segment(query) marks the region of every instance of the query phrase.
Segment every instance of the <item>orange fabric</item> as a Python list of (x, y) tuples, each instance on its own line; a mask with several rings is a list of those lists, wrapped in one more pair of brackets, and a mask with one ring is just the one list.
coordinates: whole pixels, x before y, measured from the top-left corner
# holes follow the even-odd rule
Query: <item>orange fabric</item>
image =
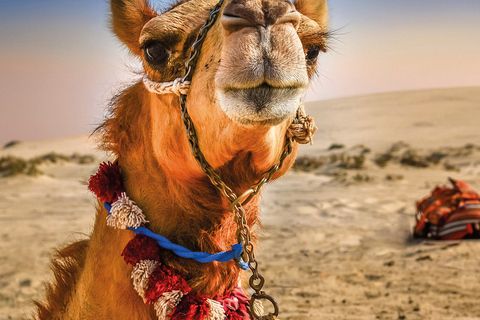
[[(466, 182), (450, 179), (454, 188), (442, 187), (436, 187), (433, 191), (431, 195), (417, 202), (417, 223), (415, 229), (416, 235), (421, 235), (427, 223), (440, 227), (447, 223), (462, 220), (480, 218), (480, 209), (466, 209), (466, 204), (470, 205), (475, 204), (480, 205), (480, 195), (471, 189)], [(473, 233), (471, 226), (467, 226), (466, 232), (456, 232), (440, 238), (445, 239), (459, 239), (464, 236), (462, 233)]]

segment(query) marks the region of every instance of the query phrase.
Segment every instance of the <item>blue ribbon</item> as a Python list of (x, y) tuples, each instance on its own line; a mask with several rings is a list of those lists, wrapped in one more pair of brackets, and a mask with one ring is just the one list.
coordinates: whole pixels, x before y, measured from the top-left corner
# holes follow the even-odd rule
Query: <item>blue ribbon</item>
[[(137, 234), (142, 234), (154, 239), (160, 247), (171, 250), (177, 255), (184, 258), (190, 258), (202, 263), (207, 263), (215, 261), (222, 262), (226, 262), (235, 259), (240, 268), (247, 271), (249, 268), (248, 264), (242, 259), (243, 248), (241, 244), (239, 243), (232, 246), (232, 250), (211, 254), (203, 252), (194, 252), (180, 245), (174, 244), (164, 237), (155, 233), (144, 227), (133, 228), (128, 226), (127, 230), (131, 230)], [(110, 214), (111, 206), (108, 202), (103, 204)]]

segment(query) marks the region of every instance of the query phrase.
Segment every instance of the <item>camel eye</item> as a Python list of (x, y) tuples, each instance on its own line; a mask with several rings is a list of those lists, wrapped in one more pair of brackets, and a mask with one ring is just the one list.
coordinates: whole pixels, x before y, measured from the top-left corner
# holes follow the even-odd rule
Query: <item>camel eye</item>
[(147, 43), (144, 47), (144, 52), (145, 60), (150, 64), (156, 65), (160, 64), (164, 62), (168, 59), (169, 53), (167, 50), (161, 43), (157, 42), (150, 42), (152, 43)]
[(309, 62), (315, 62), (319, 54), (320, 50), (320, 48), (318, 47), (310, 47), (307, 51), (306, 57)]

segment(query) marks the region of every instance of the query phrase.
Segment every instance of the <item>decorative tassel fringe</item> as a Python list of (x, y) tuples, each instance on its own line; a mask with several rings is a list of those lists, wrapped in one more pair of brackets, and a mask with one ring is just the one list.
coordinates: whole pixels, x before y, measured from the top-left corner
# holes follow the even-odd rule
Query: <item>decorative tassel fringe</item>
[(158, 320), (163, 320), (167, 318), (167, 317), (171, 315), (175, 308), (179, 303), (184, 295), (184, 293), (178, 290), (173, 291), (164, 293), (155, 303), (154, 306)]
[(137, 206), (136, 206), (135, 202), (129, 199), (125, 192), (122, 192), (121, 196), (117, 201), (113, 203), (111, 207), (110, 214), (107, 218), (107, 224), (108, 226), (120, 229), (125, 229), (128, 227), (138, 228), (139, 227), (147, 222), (146, 218), (141, 209)]
[(226, 316), (225, 311), (221, 303), (215, 300), (207, 299), (207, 303), (208, 303), (210, 308), (209, 309), (208, 318), (207, 316), (206, 320), (224, 320)]
[(297, 116), (287, 130), (287, 137), (292, 138), (296, 141), (301, 144), (309, 144), (307, 143), (313, 144), (313, 135), (316, 133), (317, 129), (313, 118), (305, 114), (304, 108), (302, 104), (297, 113)]
[(148, 286), (149, 279), (152, 273), (159, 264), (159, 262), (151, 260), (142, 260), (136, 264), (132, 272), (131, 277), (133, 280), (133, 285), (136, 292), (144, 299), (145, 292)]

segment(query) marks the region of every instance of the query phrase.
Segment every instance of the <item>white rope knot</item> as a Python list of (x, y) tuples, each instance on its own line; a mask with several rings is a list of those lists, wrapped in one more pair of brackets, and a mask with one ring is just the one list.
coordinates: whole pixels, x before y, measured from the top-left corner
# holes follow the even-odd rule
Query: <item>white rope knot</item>
[(111, 208), (110, 213), (107, 218), (107, 225), (119, 229), (125, 229), (129, 227), (137, 228), (148, 222), (145, 216), (140, 208), (136, 206), (135, 202), (129, 199), (125, 192), (123, 192), (118, 200), (112, 204)]
[(143, 82), (145, 86), (150, 92), (158, 94), (170, 94), (172, 93), (178, 96), (183, 95), (187, 95), (190, 88), (190, 81), (182, 81), (182, 79), (178, 78), (173, 81), (167, 82), (158, 82), (152, 81), (146, 74), (143, 78)]
[(301, 144), (309, 144), (307, 143), (313, 144), (313, 135), (316, 133), (317, 129), (313, 118), (305, 114), (303, 105), (299, 108), (297, 116), (287, 130), (287, 137), (292, 138), (296, 141)]

